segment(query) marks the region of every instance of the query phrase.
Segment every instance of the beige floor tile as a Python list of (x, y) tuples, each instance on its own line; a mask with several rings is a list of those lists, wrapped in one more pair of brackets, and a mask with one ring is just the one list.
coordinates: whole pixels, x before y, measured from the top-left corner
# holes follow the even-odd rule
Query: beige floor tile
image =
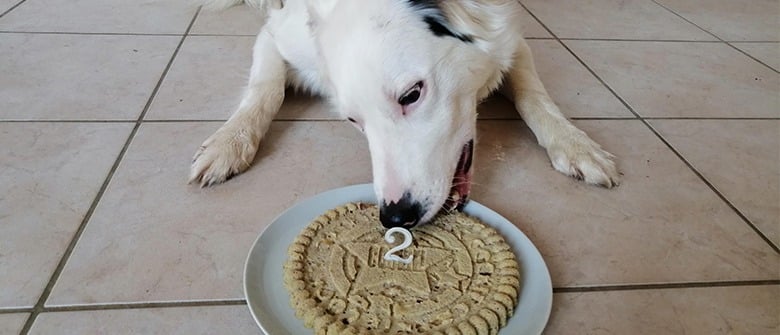
[[(251, 56), (254, 37), (244, 36), (190, 36), (184, 43), (151, 106), (145, 120), (227, 120), (239, 103), (246, 83), (251, 62)], [(319, 99), (312, 98), (305, 94), (297, 94), (290, 90), (276, 119), (338, 119), (338, 115), (331, 113), (328, 105)]]
[(747, 40), (762, 41), (780, 41), (780, 20), (777, 19), (780, 12), (780, 0), (745, 0), (741, 1), (723, 0), (658, 0), (658, 2), (712, 33), (727, 41)]
[(83, 35), (9, 34), (4, 34), (0, 40), (0, 74), (0, 118), (29, 120), (46, 119), (136, 119), (143, 109), (179, 41), (179, 37), (157, 36), (105, 36)]
[(780, 243), (780, 120), (652, 120), (652, 125), (706, 178), (776, 244)]
[(257, 35), (265, 21), (261, 12), (245, 5), (241, 5), (222, 10), (202, 10), (199, 14), (189, 34), (242, 35)]
[(255, 37), (233, 36), (190, 36), (184, 41), (146, 115), (146, 120), (163, 119), (227, 119), (238, 104), (247, 81), (252, 55), (252, 47)]
[(734, 43), (733, 45), (764, 63), (772, 67), (777, 71), (780, 71), (780, 43)]
[(715, 43), (566, 41), (568, 45), (609, 85), (632, 106), (640, 115), (649, 117), (780, 117), (780, 97), (777, 93), (780, 86), (780, 75), (725, 44)]
[(134, 1), (112, 0), (48, 0), (46, 1), (27, 1), (15, 9), (0, 20), (0, 30), (35, 32), (68, 32), (91, 33), (150, 33), (183, 34), (190, 22), (197, 8), (194, 4), (186, 0), (140, 0)]
[(637, 0), (590, 0), (578, 1), (556, 0), (522, 0), (529, 9), (535, 15), (560, 38), (590, 38), (623, 39), (700, 40), (715, 40), (712, 36), (664, 9), (651, 1)]
[(128, 124), (116, 124), (0, 123), (0, 213), (0, 307), (29, 307), (34, 305), (42, 292), (72, 236), (92, 202), (126, 140), (132, 126)]
[(544, 333), (549, 335), (562, 334), (629, 334), (642, 335), (671, 334), (705, 335), (732, 334), (777, 334), (780, 329), (780, 303), (780, 286), (755, 286), (753, 287), (724, 287), (600, 292), (555, 294), (553, 313)]
[(0, 314), (0, 334), (18, 334), (21, 330), (29, 315), (27, 314)]
[(253, 167), (247, 172), (222, 185), (205, 189), (186, 184), (190, 159), (197, 146), (218, 127), (218, 123), (143, 124), (94, 214), (55, 288), (49, 301), (51, 305), (109, 302), (181, 300), (243, 297), (242, 274), (245, 258), (253, 241), (272, 219), (299, 200), (326, 190), (347, 185), (370, 182), (371, 174), (369, 155), (361, 133), (345, 122), (275, 122)]
[(619, 168), (624, 175), (621, 186), (608, 190), (577, 182), (554, 171), (543, 150), (536, 145), (533, 137), (520, 121), (484, 121), (480, 123), (479, 151), (475, 160), (476, 173), (473, 198), (505, 216), (527, 234), (540, 250), (549, 266), (554, 285), (560, 287), (617, 284), (759, 279), (779, 279), (780, 257), (639, 121), (612, 120), (608, 121), (576, 121), (576, 123), (616, 156)]
[[(528, 41), (534, 55), (534, 60), (540, 77), (549, 93), (564, 114), (569, 117), (633, 117), (631, 113), (573, 56), (557, 41), (547, 40), (532, 40)], [(479, 108), (480, 118), (484, 119), (495, 118), (520, 118), (518, 114), (510, 102), (503, 99), (492, 98)], [(505, 100), (499, 102), (494, 100)]]
[(522, 24), (522, 35), (527, 38), (553, 38), (546, 29), (531, 15), (523, 8), (521, 16)]
[(243, 306), (215, 306), (213, 307), (188, 307), (93, 311), (44, 313), (39, 316), (31, 329), (29, 334), (113, 334), (117, 335), (154, 334), (179, 335), (214, 334), (260, 334), (261, 330), (255, 323), (247, 307)]

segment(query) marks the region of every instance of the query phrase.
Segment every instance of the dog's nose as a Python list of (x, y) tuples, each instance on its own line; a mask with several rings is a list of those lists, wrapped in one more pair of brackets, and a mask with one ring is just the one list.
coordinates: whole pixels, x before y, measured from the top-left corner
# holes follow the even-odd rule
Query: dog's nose
[(400, 227), (407, 228), (413, 227), (419, 222), (422, 215), (422, 207), (420, 203), (412, 200), (410, 195), (407, 192), (398, 202), (384, 203), (383, 204), (380, 209), (380, 220), (382, 225), (386, 228)]

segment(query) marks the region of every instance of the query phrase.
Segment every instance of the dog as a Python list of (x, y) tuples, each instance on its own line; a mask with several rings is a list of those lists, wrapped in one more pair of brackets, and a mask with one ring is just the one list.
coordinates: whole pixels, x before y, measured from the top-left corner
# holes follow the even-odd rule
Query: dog
[(611, 188), (620, 183), (613, 157), (566, 118), (549, 96), (537, 74), (529, 47), (521, 34), (520, 23), (521, 4), (513, 0), (209, 0), (208, 7), (224, 8), (244, 2), (264, 12), (267, 19), (255, 41), (248, 85), (239, 106), (226, 123), (205, 141), (196, 152), (191, 167), (190, 182), (206, 186), (223, 182), (249, 168), (262, 139), (284, 99), (286, 88), (290, 86), (325, 97), (337, 113), (366, 135), (371, 157), (374, 190), (380, 205), (380, 221), (383, 226), (408, 228), (429, 221), (441, 210), (461, 210), (471, 193), (478, 103), (496, 91), (510, 99), (547, 154), (556, 170), (589, 183)]

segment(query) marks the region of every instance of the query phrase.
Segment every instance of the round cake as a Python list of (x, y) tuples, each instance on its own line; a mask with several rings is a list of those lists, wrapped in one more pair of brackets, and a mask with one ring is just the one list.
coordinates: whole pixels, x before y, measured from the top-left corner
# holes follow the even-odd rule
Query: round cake
[(405, 258), (413, 255), (411, 264), (385, 260), (383, 256), (399, 242), (391, 245), (384, 241), (385, 230), (379, 223), (379, 209), (373, 204), (351, 203), (329, 211), (317, 218), (300, 233), (289, 249), (289, 257), (284, 267), (284, 283), (291, 294), (291, 304), (306, 327), (313, 328), (316, 334), (497, 334), (512, 314), (517, 302), (521, 277), (515, 256), (508, 244), (494, 229), (461, 212), (437, 216), (433, 222), (412, 229), (413, 241), (411, 246), (395, 254)]

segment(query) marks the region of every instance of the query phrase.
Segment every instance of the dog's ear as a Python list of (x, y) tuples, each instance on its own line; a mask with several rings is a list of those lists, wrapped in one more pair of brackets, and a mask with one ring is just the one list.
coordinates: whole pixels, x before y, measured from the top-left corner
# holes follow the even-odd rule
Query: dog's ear
[[(462, 0), (407, 0), (422, 16), (432, 32), (438, 36), (449, 36), (457, 38), (463, 41), (480, 45), (487, 41), (496, 41), (497, 36), (506, 33), (506, 29), (511, 29), (513, 20), (516, 20), (519, 13), (519, 5), (513, 0), (498, 0), (484, 1)], [(508, 32), (513, 36), (522, 32)]]
[(406, 0), (428, 26), (428, 28), (434, 35), (442, 37), (453, 37), (468, 43), (473, 42), (472, 36), (463, 33), (459, 30), (453, 27), (450, 21), (448, 13), (444, 11), (443, 5), (447, 1), (427, 0)]

